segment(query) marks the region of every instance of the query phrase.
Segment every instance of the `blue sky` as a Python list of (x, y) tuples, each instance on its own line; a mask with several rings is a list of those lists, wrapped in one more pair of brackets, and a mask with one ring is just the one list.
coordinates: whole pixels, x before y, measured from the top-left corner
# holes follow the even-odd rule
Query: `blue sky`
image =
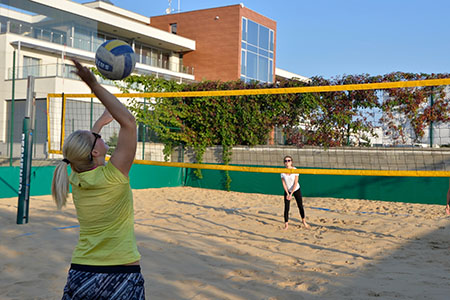
[[(243, 3), (247, 7), (277, 22), (277, 44), (276, 65), (280, 68), (305, 76), (321, 76), (327, 78), (348, 74), (360, 74), (381, 75), (396, 71), (420, 73), (450, 73), (450, 26), (448, 22), (450, 7), (450, 0), (327, 0), (288, 0), (284, 1), (252, 0), (230, 1), (226, 0), (172, 0), (171, 7), (177, 11), (179, 1), (181, 12)], [(111, 0), (114, 5), (146, 16), (152, 16), (164, 14), (169, 5), (169, 0)], [(90, 1), (76, 0), (81, 3)]]

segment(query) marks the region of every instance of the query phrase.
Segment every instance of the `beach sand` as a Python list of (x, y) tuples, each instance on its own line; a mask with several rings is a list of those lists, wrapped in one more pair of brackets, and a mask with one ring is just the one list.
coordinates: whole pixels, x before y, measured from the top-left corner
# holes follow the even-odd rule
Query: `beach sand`
[[(283, 196), (238, 193), (186, 187), (133, 190), (135, 205), (135, 230), (139, 249), (142, 255), (141, 266), (145, 280), (147, 299), (401, 299), (450, 299), (450, 218), (444, 214), (444, 206), (326, 198), (305, 198), (304, 203), (309, 229), (300, 227), (299, 213), (295, 203), (291, 203), (290, 226), (287, 231), (283, 231)], [(0, 299), (60, 299), (66, 279), (72, 251), (77, 241), (78, 230), (74, 207), (71, 200), (65, 209), (57, 211), (49, 195), (30, 198), (30, 219), (28, 224), (16, 225), (17, 198), (0, 198)]]

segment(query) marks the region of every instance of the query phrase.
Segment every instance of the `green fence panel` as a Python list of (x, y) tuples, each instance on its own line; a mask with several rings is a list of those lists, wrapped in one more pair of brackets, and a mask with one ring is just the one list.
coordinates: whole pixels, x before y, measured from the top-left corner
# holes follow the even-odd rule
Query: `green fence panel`
[[(300, 183), (304, 197), (321, 197), (361, 199), (430, 204), (445, 204), (447, 190), (449, 186), (449, 179), (436, 177), (425, 178), (421, 177), (394, 177), (360, 176), (314, 175), (300, 175)], [(198, 180), (192, 169), (185, 170), (181, 168), (141, 165), (133, 165), (130, 174), (131, 185), (133, 189), (186, 186), (225, 190), (225, 172), (216, 170), (202, 170), (203, 178)], [(232, 180), (230, 190), (240, 192), (282, 195), (283, 191), (279, 174), (240, 172), (229, 172)], [(30, 195), (34, 196), (51, 194), (51, 182), (54, 170), (54, 166), (32, 167)], [(0, 198), (18, 197), (19, 176), (20, 167), (0, 167)]]
[(157, 188), (166, 187), (174, 187), (183, 186), (184, 174), (184, 168), (158, 166), (144, 165), (134, 164), (130, 172), (130, 177), (131, 187), (134, 189)]
[[(306, 197), (321, 197), (342, 198), (375, 200), (399, 202), (431, 204), (446, 204), (446, 195), (449, 185), (449, 179), (437, 177), (390, 177), (368, 176), (318, 175), (308, 175), (301, 175), (299, 180), (302, 190), (302, 194)], [(231, 190), (239, 192), (268, 194), (277, 195), (283, 195), (283, 190), (280, 175), (271, 173), (229, 172), (231, 179)], [(224, 181), (225, 175), (224, 171), (212, 170), (202, 170), (203, 179), (198, 179), (193, 170), (189, 170), (187, 175), (186, 182), (186, 186), (224, 190), (225, 186)]]
[[(51, 194), (51, 182), (53, 174), (54, 167), (49, 167), (31, 167), (30, 188), (30, 195), (33, 196), (42, 195), (46, 195)], [(0, 167), (0, 198), (13, 197), (18, 196), (19, 181), (20, 167)]]
[(19, 179), (19, 175), (20, 169), (17, 167), (0, 167), (0, 198), (7, 198), (11, 197), (18, 196)]
[[(175, 167), (166, 167), (134, 164), (130, 172), (130, 176), (131, 188), (136, 189), (170, 187), (182, 186), (184, 178), (184, 169)], [(30, 182), (30, 196), (47, 195), (51, 195), (51, 184), (55, 167), (53, 166), (42, 166), (40, 167), (32, 167)], [(18, 196), (19, 179), (20, 167), (0, 167), (0, 198), (6, 198)]]

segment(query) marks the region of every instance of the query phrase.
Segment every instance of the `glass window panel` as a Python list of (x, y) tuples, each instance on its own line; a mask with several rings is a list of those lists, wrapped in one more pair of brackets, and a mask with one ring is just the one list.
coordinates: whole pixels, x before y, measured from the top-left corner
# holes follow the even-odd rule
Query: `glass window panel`
[(249, 77), (255, 79), (257, 78), (257, 55), (253, 53), (249, 52), (247, 52), (247, 64), (246, 69), (247, 67), (246, 73), (247, 77)]
[(258, 58), (258, 77), (257, 79), (261, 81), (266, 82), (268, 81), (268, 59), (264, 57), (260, 56)]
[(10, 24), (10, 32), (26, 36), (32, 36), (32, 34), (33, 28), (29, 25), (24, 23), (14, 22), (16, 21), (11, 21)]
[(63, 69), (63, 76), (66, 78), (78, 79), (79, 77), (73, 72), (71, 71), (76, 71), (76, 67), (74, 65), (68, 64), (64, 64)]
[(106, 38), (104, 34), (97, 33), (93, 38), (93, 48), (95, 52), (101, 44), (106, 41)]
[(168, 69), (169, 67), (168, 63), (169, 61), (169, 54), (165, 53), (162, 53), (162, 68)]
[(160, 55), (160, 51), (156, 50), (157, 49), (152, 49), (151, 56), (151, 61), (150, 65), (160, 67), (160, 58), (159, 60)]
[(80, 49), (90, 51), (91, 49), (90, 44), (91, 46), (90, 39), (90, 33), (88, 30), (77, 27), (75, 27), (74, 42), (74, 47)]
[(259, 47), (264, 49), (267, 50), (269, 49), (269, 29), (266, 27), (260, 25), (259, 28), (259, 44), (258, 42)]
[(273, 60), (269, 60), (269, 75), (268, 82), (272, 83), (273, 81)]
[(270, 51), (274, 51), (274, 31), (272, 30), (270, 30)]
[(273, 52), (270, 52), (269, 55), (269, 57), (273, 59)]
[(243, 18), (242, 21), (242, 39), (243, 41), (247, 41), (247, 19)]
[(25, 78), (31, 75), (37, 77), (39, 77), (40, 73), (39, 71), (40, 69), (40, 59), (35, 58), (31, 57), (24, 56), (23, 61), (23, 78)]
[(268, 57), (269, 55), (268, 51), (264, 51), (266, 50), (259, 49), (259, 54), (263, 56)]
[(142, 62), (143, 64), (152, 65), (151, 57), (152, 55), (152, 49), (142, 46)]
[(41, 33), (42, 39), (46, 41), (49, 41), (49, 43), (52, 39), (52, 32), (48, 30), (43, 29)]
[(2, 33), (2, 34), (7, 32), (7, 23), (3, 21), (1, 23), (0, 29), (0, 33)]
[(242, 42), (241, 45), (241, 49), (245, 49), (243, 50), (247, 49), (247, 44), (244, 42)]
[(170, 24), (170, 29), (172, 34), (177, 34), (177, 23), (174, 23)]
[(246, 51), (241, 51), (241, 74), (244, 75), (246, 74), (246, 65), (245, 61)]
[(247, 44), (247, 50), (251, 51), (255, 53), (257, 53), (257, 47), (253, 46), (252, 46), (249, 44)]
[(68, 44), (67, 43), (67, 38), (66, 34), (62, 32), (56, 32), (58, 31), (54, 32), (53, 33), (52, 38), (52, 42), (55, 43), (62, 45)]
[(256, 46), (257, 44), (258, 46), (258, 24), (250, 20), (248, 20), (248, 27), (247, 42)]

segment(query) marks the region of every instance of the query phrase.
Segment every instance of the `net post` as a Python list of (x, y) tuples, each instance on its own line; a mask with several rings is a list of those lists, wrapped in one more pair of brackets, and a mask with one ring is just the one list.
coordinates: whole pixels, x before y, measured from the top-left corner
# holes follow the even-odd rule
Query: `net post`
[[(142, 145), (142, 160), (145, 160), (145, 151), (146, 135), (146, 130), (147, 126), (144, 124), (143, 123), (143, 128)], [(146, 99), (144, 96), (144, 111), (146, 111)]]
[(32, 156), (33, 133), (34, 127), (35, 107), (34, 78), (33, 76), (28, 76), (26, 106), (25, 115), (23, 121), (23, 127), (21, 145), (20, 177), (19, 184), (18, 209), (17, 212), (17, 224), (21, 224), (28, 223), (29, 217), (29, 205), (30, 183)]
[(65, 127), (64, 129), (65, 123), (65, 113), (66, 97), (64, 92), (60, 95), (62, 96), (61, 119), (61, 125), (60, 144), (60, 149), (62, 152), (63, 147), (65, 132)]
[[(430, 121), (429, 130), (429, 140), (430, 148), (434, 147), (433, 146), (433, 121)], [(433, 88), (430, 90), (432, 91), (430, 97), (430, 107), (432, 111), (433, 109), (434, 101), (433, 92)]]
[(91, 97), (90, 100), (90, 129), (92, 132), (93, 124), (93, 97)]
[(10, 132), (10, 167), (12, 166), (13, 162), (13, 154), (14, 134), (13, 136), (14, 128), (14, 119), (15, 99), (15, 80), (16, 74), (15, 76), (16, 62), (16, 52), (14, 49), (13, 54), (13, 59), (12, 80), (12, 94), (11, 103)]

